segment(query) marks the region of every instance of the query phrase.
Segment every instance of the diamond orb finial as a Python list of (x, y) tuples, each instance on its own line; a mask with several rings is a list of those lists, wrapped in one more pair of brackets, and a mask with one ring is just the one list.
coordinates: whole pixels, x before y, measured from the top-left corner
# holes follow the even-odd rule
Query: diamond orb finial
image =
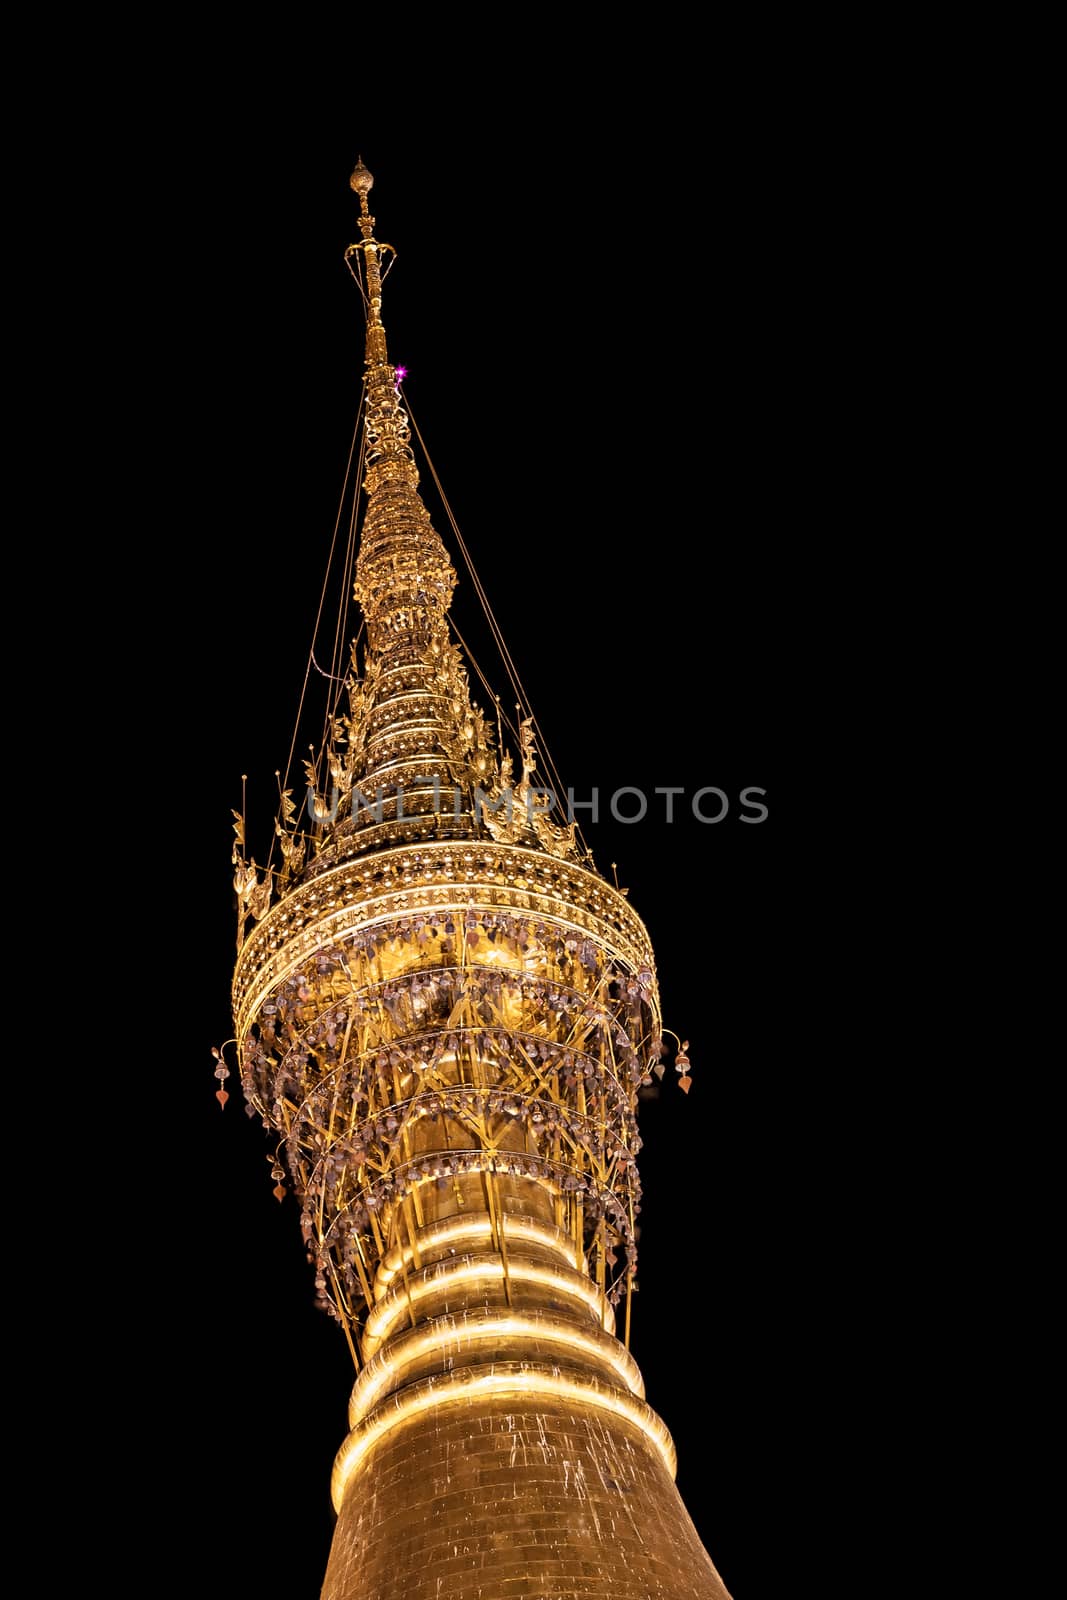
[(365, 198), (374, 184), (373, 177), (363, 163), (361, 158), (359, 158), (350, 178), (350, 185), (353, 190)]

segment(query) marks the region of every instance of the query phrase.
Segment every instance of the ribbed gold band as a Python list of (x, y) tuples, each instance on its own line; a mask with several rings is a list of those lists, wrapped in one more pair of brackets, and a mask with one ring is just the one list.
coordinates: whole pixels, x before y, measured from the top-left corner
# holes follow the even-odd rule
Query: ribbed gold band
[(335, 1460), (331, 1482), (332, 1502), (339, 1514), (349, 1483), (368, 1453), (390, 1433), (421, 1418), (428, 1410), (451, 1404), (477, 1405), (480, 1401), (507, 1398), (570, 1402), (593, 1410), (611, 1413), (640, 1431), (660, 1457), (673, 1481), (678, 1466), (674, 1444), (665, 1425), (646, 1403), (629, 1394), (589, 1378), (559, 1372), (559, 1368), (544, 1363), (496, 1362), (490, 1366), (467, 1368), (421, 1380), (381, 1406), (349, 1434)]
[(484, 1281), (507, 1281), (513, 1284), (534, 1285), (584, 1303), (602, 1325), (611, 1330), (614, 1318), (600, 1291), (586, 1276), (550, 1263), (540, 1264), (521, 1259), (510, 1259), (506, 1271), (502, 1257), (480, 1254), (463, 1256), (433, 1268), (431, 1274), (396, 1284), (368, 1315), (362, 1345), (364, 1359), (370, 1359), (390, 1335), (428, 1299), (438, 1299), (449, 1290), (469, 1290), (471, 1286)]
[(399, 1387), (405, 1374), (431, 1354), (437, 1354), (443, 1366), (449, 1358), (463, 1368), (478, 1357), (478, 1348), (487, 1344), (516, 1352), (514, 1342), (558, 1346), (563, 1360), (578, 1366), (577, 1355), (608, 1369), (626, 1390), (643, 1399), (645, 1386), (636, 1361), (619, 1341), (595, 1327), (584, 1328), (550, 1310), (508, 1311), (498, 1314), (477, 1309), (454, 1316), (439, 1317), (395, 1337), (364, 1368), (354, 1386), (349, 1405), (349, 1424), (352, 1428), (369, 1415), (391, 1389)]

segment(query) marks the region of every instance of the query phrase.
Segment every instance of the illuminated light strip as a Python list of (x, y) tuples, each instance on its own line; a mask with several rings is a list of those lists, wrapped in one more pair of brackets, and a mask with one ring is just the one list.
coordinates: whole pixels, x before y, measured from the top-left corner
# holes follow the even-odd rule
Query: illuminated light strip
[(635, 1360), (616, 1339), (596, 1331), (588, 1332), (551, 1314), (539, 1313), (482, 1316), (477, 1313), (462, 1313), (459, 1318), (443, 1316), (422, 1327), (399, 1334), (364, 1367), (353, 1387), (348, 1410), (349, 1427), (354, 1429), (419, 1360), (433, 1351), (443, 1359), (465, 1354), (488, 1340), (531, 1339), (564, 1346), (568, 1352), (579, 1351), (610, 1367), (626, 1389), (642, 1400), (645, 1394), (642, 1376)]
[[(469, 894), (476, 888), (487, 890), (503, 888), (515, 891), (515, 885), (498, 884), (494, 864), (480, 863), (474, 868), (476, 876), (457, 883), (453, 873), (446, 875), (443, 860), (439, 866), (437, 856), (419, 862), (419, 881), (403, 884), (402, 874), (412, 869), (401, 864), (400, 856), (416, 850), (423, 856), (434, 847), (430, 840), (417, 845), (397, 846), (391, 851), (382, 853), (384, 874), (394, 881), (368, 884), (356, 863), (342, 861), (328, 868), (299, 889), (294, 889), (274, 904), (250, 937), (265, 944), (281, 909), (285, 905), (288, 913), (305, 910), (310, 922), (322, 912), (319, 905), (324, 887), (355, 889), (354, 884), (330, 883), (334, 876), (355, 870), (363, 900), (369, 901), (418, 887)], [(524, 873), (528, 887), (518, 891), (559, 905), (561, 910), (546, 913), (552, 921), (575, 925), (572, 920), (577, 910), (574, 883), (533, 881)], [(642, 935), (648, 945), (647, 929), (628, 903), (601, 878), (585, 876), (585, 882), (634, 935)], [(454, 869), (456, 852), (469, 843), (461, 839), (440, 845), (439, 856), (445, 856), (451, 848)], [(501, 844), (495, 848), (520, 866), (525, 858), (516, 856), (515, 846)], [(584, 914), (603, 922), (607, 913), (587, 907)], [(531, 864), (534, 879), (544, 862), (542, 858)], [(526, 905), (527, 914), (543, 915)], [(358, 909), (346, 896), (348, 910)], [(400, 870), (388, 873), (390, 865)], [(569, 865), (567, 871), (582, 871)]]
[(405, 1391), (391, 1404), (368, 1418), (349, 1434), (335, 1460), (331, 1481), (331, 1496), (335, 1512), (340, 1513), (349, 1483), (369, 1451), (394, 1430), (420, 1418), (424, 1413), (445, 1404), (508, 1397), (577, 1402), (596, 1410), (607, 1411), (638, 1429), (657, 1453), (673, 1481), (678, 1468), (675, 1447), (666, 1426), (647, 1404), (619, 1391), (605, 1389), (594, 1380), (565, 1376), (550, 1366), (510, 1363), (427, 1379)]
[[(493, 1245), (492, 1226), (487, 1213), (482, 1212), (479, 1217), (450, 1219), (418, 1229), (417, 1240), (420, 1254), (464, 1241)], [(556, 1227), (533, 1219), (504, 1214), (504, 1231), (508, 1242), (536, 1242), (566, 1255), (569, 1264), (582, 1273), (588, 1270), (584, 1254), (579, 1258), (573, 1238)], [(376, 1287), (379, 1283), (384, 1291), (398, 1272), (414, 1263), (414, 1245), (407, 1243), (393, 1246), (383, 1258), (377, 1270)]]
[[(440, 724), (432, 715), (407, 719), (400, 723), (393, 722), (381, 731), (368, 737), (364, 749), (369, 754), (375, 746), (380, 746), (389, 740), (410, 738), (412, 734), (436, 733)], [(428, 752), (416, 750), (410, 754), (404, 753), (398, 756), (391, 762), (382, 762), (379, 771), (400, 766), (412, 766), (425, 762)], [(425, 691), (414, 690), (400, 695), (394, 695), (379, 703), (378, 709), (397, 706), (401, 702), (423, 700), (430, 698)], [(406, 814), (402, 811), (398, 817), (388, 820), (407, 820)], [(389, 803), (383, 796), (383, 804)], [(403, 799), (409, 798), (406, 791)]]
[[(391, 874), (391, 881), (366, 884), (356, 863), (339, 863), (312, 881), (317, 892), (316, 904), (288, 903), (301, 891), (293, 891), (270, 910), (250, 938), (267, 947), (284, 907), (286, 920), (301, 913), (306, 919), (294, 938), (320, 929), (325, 919), (353, 918), (356, 927), (389, 917), (411, 916), (422, 910), (466, 910), (507, 911), (521, 919), (542, 921), (599, 941), (615, 952), (620, 938), (629, 940), (633, 948), (624, 953), (632, 965), (635, 953), (644, 960), (650, 952), (647, 931), (638, 920), (636, 926), (616, 926), (608, 921), (606, 911), (579, 908), (553, 887), (535, 885), (525, 889), (498, 883), (490, 868), (477, 877), (460, 882), (444, 877), (430, 877), (405, 883), (401, 873)], [(281, 952), (265, 950), (257, 963), (250, 947), (238, 964), (257, 965)], [(421, 892), (454, 897), (410, 904), (410, 897)], [(632, 914), (626, 901), (611, 909), (628, 914), (622, 920), (629, 925)], [(359, 878), (359, 886), (344, 880), (349, 872)], [(327, 905), (327, 890), (342, 900), (340, 907), (333, 898)], [(527, 903), (528, 895), (537, 902), (533, 907)]]
[[(305, 889), (291, 891), (274, 905), (248, 936), (237, 963), (232, 989), (240, 1016), (239, 1035), (275, 986), (294, 971), (302, 959), (327, 943), (343, 943), (344, 935), (379, 922), (427, 912), (482, 910), (539, 920), (596, 940), (613, 956), (636, 968), (641, 963), (655, 971), (648, 930), (629, 904), (602, 879), (568, 863), (566, 870), (592, 886), (619, 920), (618, 926), (607, 921), (608, 913), (588, 908), (579, 913), (585, 920), (576, 922), (572, 899), (574, 883), (533, 884), (524, 890), (496, 883), (491, 867), (481, 863), (474, 879), (462, 883), (432, 874), (437, 861), (467, 844), (462, 839), (437, 846), (422, 842), (419, 881), (404, 885), (398, 870), (390, 883), (366, 884), (356, 864), (342, 862), (316, 877)], [(496, 852), (519, 864), (527, 860), (534, 875), (544, 859), (530, 857), (512, 846), (500, 845)], [(402, 846), (381, 855), (397, 864), (412, 853), (412, 846)], [(306, 918), (299, 931), (288, 931), (289, 918), (302, 913)], [(444, 893), (452, 897), (446, 902), (428, 898)], [(359, 885), (344, 878), (354, 871)], [(314, 891), (314, 907), (304, 900)], [(272, 935), (278, 942), (274, 950), (269, 948)]]
[[(504, 1261), (498, 1256), (473, 1257), (467, 1256), (447, 1265), (436, 1263), (424, 1269), (424, 1276), (407, 1284), (399, 1283), (369, 1312), (362, 1341), (363, 1358), (368, 1362), (396, 1326), (406, 1318), (417, 1303), (430, 1297), (451, 1291), (461, 1284), (491, 1277), (504, 1280)], [(511, 1282), (533, 1283), (581, 1300), (591, 1309), (598, 1322), (603, 1322), (602, 1297), (596, 1286), (587, 1278), (559, 1267), (554, 1268), (509, 1258), (507, 1275)]]
[[(465, 884), (390, 885), (364, 890), (363, 904), (321, 905), (308, 912), (308, 919), (298, 932), (279, 932), (277, 949), (264, 949), (254, 957), (250, 948), (239, 959), (233, 986), (242, 1034), (275, 988), (298, 970), (303, 961), (327, 945), (343, 946), (348, 935), (422, 913), (459, 914), (474, 910), (536, 919), (598, 943), (609, 955), (635, 969), (644, 963), (651, 968), (650, 948), (627, 930), (615, 929), (597, 912), (586, 912), (593, 928), (567, 915), (553, 892), (500, 887), (490, 880)], [(348, 887), (342, 882), (330, 884), (331, 878), (348, 870), (339, 866), (315, 881), (338, 892)], [(443, 903), (428, 898), (429, 891), (446, 890), (454, 897)], [(652, 992), (644, 998), (658, 1019), (658, 993)], [(534, 907), (520, 905), (520, 898), (551, 902)], [(268, 929), (269, 912), (250, 939)], [(418, 898), (425, 887), (427, 899)], [(283, 899), (271, 911), (286, 904)]]

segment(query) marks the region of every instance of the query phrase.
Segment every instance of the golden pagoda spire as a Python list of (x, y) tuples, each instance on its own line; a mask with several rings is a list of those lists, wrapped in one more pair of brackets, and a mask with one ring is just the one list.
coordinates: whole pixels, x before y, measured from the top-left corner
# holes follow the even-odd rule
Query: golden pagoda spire
[(367, 303), (364, 517), (354, 588), (368, 626), (364, 671), (349, 678), (350, 713), (337, 719), (328, 756), (334, 795), (312, 858), (242, 941), (233, 982), (234, 1028), (245, 1100), (275, 1141), (274, 1175), (294, 1190), (319, 1303), (344, 1329), (357, 1373), (331, 1487), (338, 1520), (322, 1600), (467, 1600), (502, 1594), (623, 1599), (729, 1600), (674, 1486), (675, 1452), (667, 1427), (648, 1405), (628, 1340), (639, 1206), (637, 1096), (664, 1054), (658, 990), (649, 935), (623, 893), (574, 857), (573, 841), (527, 805), (536, 758), (532, 718), (521, 726), (522, 779), (510, 796), (447, 629), (455, 572), (419, 494), (409, 426), (381, 322), (382, 252), (366, 201), (373, 179), (360, 161), (350, 181), (360, 200), (361, 241), (348, 249)]
[[(367, 198), (374, 179), (360, 159), (349, 182), (360, 199), (359, 238), (344, 255), (360, 286), (366, 309), (363, 489), (367, 496), (352, 590), (365, 618), (367, 641), (361, 673), (355, 661), (347, 682), (348, 710), (334, 719), (324, 764), (329, 776), (323, 795), (315, 794), (313, 816), (322, 821), (308, 873), (390, 843), (426, 838), (482, 838), (523, 844), (577, 861), (575, 827), (552, 822), (540, 791), (532, 782), (535, 750), (529, 718), (519, 728), (523, 779), (512, 788), (510, 755), (499, 760), (490, 724), (471, 697), (467, 667), (451, 636), (448, 617), (457, 575), (420, 495), (409, 420), (399, 389), (402, 370), (390, 363), (382, 314), (383, 258), (396, 256), (392, 246), (377, 240)], [(313, 790), (325, 775), (308, 763), (308, 779)]]
[[(367, 316), (363, 488), (367, 496), (353, 589), (366, 621), (366, 645), (361, 672), (355, 660), (348, 681), (348, 710), (334, 721), (325, 763), (330, 778), (315, 813), (328, 822), (319, 834), (310, 872), (386, 844), (426, 837), (489, 837), (482, 800), (501, 786), (490, 726), (471, 698), (467, 671), (450, 635), (448, 614), (457, 574), (420, 496), (409, 421), (400, 393), (401, 370), (390, 363), (382, 317), (383, 260), (396, 252), (376, 237), (367, 198), (374, 179), (360, 160), (349, 180), (360, 201), (360, 238), (344, 255), (363, 293)], [(308, 770), (313, 784), (320, 772)]]

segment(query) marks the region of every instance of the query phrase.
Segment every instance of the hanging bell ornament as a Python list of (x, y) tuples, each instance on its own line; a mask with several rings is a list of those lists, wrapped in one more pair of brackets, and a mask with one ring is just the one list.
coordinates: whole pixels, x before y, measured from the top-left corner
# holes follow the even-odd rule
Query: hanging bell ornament
[(224, 1061), (220, 1050), (216, 1047), (212, 1047), (211, 1053), (218, 1063), (215, 1069), (214, 1074), (220, 1085), (215, 1096), (219, 1103), (223, 1110), (229, 1098), (229, 1094), (222, 1085), (229, 1076), (229, 1070)]
[(679, 1081), (679, 1086), (684, 1093), (688, 1094), (692, 1081), (688, 1073), (690, 1062), (687, 1052), (689, 1042), (686, 1040), (681, 1042), (675, 1062), (675, 1070), (680, 1074)]

